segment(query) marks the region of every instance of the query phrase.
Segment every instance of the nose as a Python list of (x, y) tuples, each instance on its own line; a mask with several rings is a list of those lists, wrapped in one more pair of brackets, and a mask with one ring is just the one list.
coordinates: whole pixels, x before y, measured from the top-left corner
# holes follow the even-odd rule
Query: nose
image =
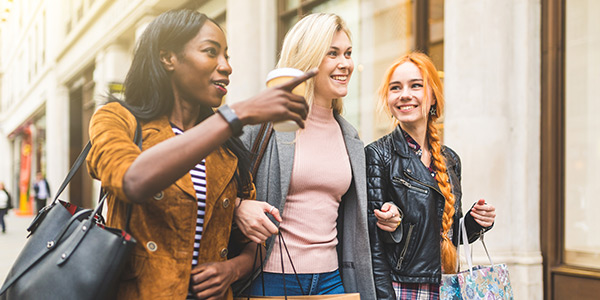
[(403, 100), (411, 100), (413, 96), (412, 95), (410, 89), (406, 88), (404, 88), (401, 93), (400, 95), (400, 99)]
[(232, 68), (229, 62), (226, 58), (222, 58), (219, 62), (218, 66), (217, 67), (217, 71), (222, 74), (227, 76), (231, 74), (232, 72)]
[(351, 62), (351, 58), (346, 58), (342, 56), (338, 61), (338, 68), (341, 69), (345, 69), (349, 68)]

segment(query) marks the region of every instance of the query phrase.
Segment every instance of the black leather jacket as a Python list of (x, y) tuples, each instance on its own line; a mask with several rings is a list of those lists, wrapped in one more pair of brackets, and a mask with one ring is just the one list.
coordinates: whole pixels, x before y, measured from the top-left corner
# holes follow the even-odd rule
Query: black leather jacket
[[(365, 148), (366, 154), (368, 201), (368, 214), (369, 230), (376, 290), (378, 299), (396, 299), (391, 282), (416, 283), (430, 283), (439, 284), (441, 279), (440, 234), (445, 200), (435, 180), (420, 159), (408, 145), (399, 126), (393, 132), (370, 144)], [(447, 169), (455, 200), (455, 212), (453, 226), (449, 233), (456, 246), (458, 239), (458, 229), (459, 219), (462, 215), (461, 204), (461, 187), (460, 183), (461, 169), (460, 159), (454, 151), (443, 145), (442, 153), (446, 159)], [(380, 208), (384, 202), (394, 202), (403, 213), (402, 225), (393, 233), (388, 233), (378, 229), (373, 211)], [(470, 242), (475, 241), (481, 233), (490, 228), (483, 228), (467, 213), (465, 219), (465, 223)]]

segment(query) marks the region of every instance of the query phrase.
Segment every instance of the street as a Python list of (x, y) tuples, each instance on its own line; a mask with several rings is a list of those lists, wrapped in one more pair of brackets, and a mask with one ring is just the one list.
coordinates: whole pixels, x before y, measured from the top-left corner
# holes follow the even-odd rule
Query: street
[(26, 230), (33, 218), (33, 216), (17, 216), (12, 209), (5, 217), (6, 227), (6, 233), (0, 233), (0, 282), (4, 282), (9, 271), (13, 263), (19, 254), (26, 242), (27, 231)]

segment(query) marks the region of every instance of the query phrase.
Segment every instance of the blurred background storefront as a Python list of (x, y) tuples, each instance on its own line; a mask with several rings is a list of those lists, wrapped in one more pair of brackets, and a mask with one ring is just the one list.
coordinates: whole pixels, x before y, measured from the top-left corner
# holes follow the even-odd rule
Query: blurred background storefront
[[(344, 17), (352, 32), (355, 67), (349, 94), (345, 99), (344, 116), (357, 127), (363, 140), (368, 144), (390, 131), (389, 118), (377, 112), (375, 93), (385, 69), (399, 56), (407, 51), (417, 49), (430, 54), (444, 79), (447, 110), (442, 122), (444, 141), (460, 154), (463, 162), (463, 201), (465, 210), (478, 198), (485, 198), (498, 208), (496, 227), (486, 237), (495, 261), (508, 263), (516, 299), (594, 299), (600, 292), (600, 235), (593, 233), (600, 221), (595, 215), (600, 207), (594, 196), (600, 193), (600, 186), (593, 183), (594, 171), (600, 163), (600, 140), (593, 124), (600, 104), (594, 97), (595, 82), (600, 82), (600, 1), (586, 0), (301, 0), (0, 0), (0, 178), (19, 200), (18, 211), (23, 214), (34, 213), (29, 204), (35, 172), (45, 173), (54, 193), (88, 138), (87, 129), (91, 115), (104, 101), (107, 93), (120, 94), (137, 39), (150, 21), (163, 11), (176, 8), (189, 8), (204, 12), (221, 24), (226, 31), (233, 70), (227, 102), (241, 101), (263, 89), (265, 76), (276, 64), (279, 47), (287, 30), (304, 15), (313, 12), (332, 12)], [(87, 207), (93, 206), (99, 187), (82, 169), (62, 198)], [(476, 261), (486, 263), (481, 251), (476, 253)]]

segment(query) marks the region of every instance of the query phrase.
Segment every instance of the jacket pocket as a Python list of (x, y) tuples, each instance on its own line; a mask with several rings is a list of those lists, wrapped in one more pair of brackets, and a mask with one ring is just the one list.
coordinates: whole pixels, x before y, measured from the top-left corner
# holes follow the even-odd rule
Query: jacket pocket
[(392, 178), (392, 180), (393, 182), (401, 184), (410, 190), (412, 190), (420, 193), (427, 194), (429, 193), (429, 190), (425, 188), (420, 187), (413, 184), (402, 178), (396, 176)]
[(400, 270), (403, 262), (406, 256), (407, 251), (410, 244), (412, 235), (415, 224), (410, 224), (405, 241), (404, 246), (403, 246), (398, 259), (394, 268), (398, 271)]

